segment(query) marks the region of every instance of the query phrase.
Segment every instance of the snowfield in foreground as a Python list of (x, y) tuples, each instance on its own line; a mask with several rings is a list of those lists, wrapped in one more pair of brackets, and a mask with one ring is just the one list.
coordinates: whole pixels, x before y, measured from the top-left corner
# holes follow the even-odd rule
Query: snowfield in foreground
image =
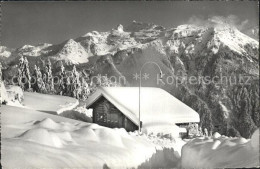
[(212, 137), (202, 137), (196, 138), (192, 140), (183, 146), (182, 151), (182, 161), (181, 163), (183, 168), (247, 168), (260, 167), (259, 160), (259, 128), (254, 133), (251, 139), (239, 138), (234, 138), (222, 136), (216, 132)]
[[(190, 140), (186, 143), (178, 138), (170, 138), (166, 135), (158, 135), (160, 129), (164, 132), (169, 132), (169, 126), (161, 126), (161, 128), (151, 126), (145, 128), (147, 134), (139, 136), (136, 132), (128, 133), (123, 129), (112, 129), (100, 126), (96, 124), (82, 122), (50, 114), (65, 107), (64, 105), (69, 105), (76, 103), (76, 99), (60, 96), (46, 95), (34, 93), (25, 93), (24, 107), (18, 107), (5, 105), (0, 107), (1, 115), (1, 163), (4, 168), (75, 168), (158, 168), (215, 168), (238, 167), (255, 167), (259, 166), (259, 128), (254, 134), (251, 139), (225, 137), (216, 133), (211, 137), (201, 137)], [(172, 126), (173, 130), (178, 128)]]
[[(36, 93), (25, 93), (24, 107), (4, 106), (0, 108), (1, 112), (2, 154), (2, 164), (4, 168), (84, 168), (103, 168), (107, 167), (116, 168), (126, 168), (142, 166), (143, 167), (151, 165), (148, 160), (156, 153), (160, 151), (159, 155), (153, 157), (164, 159), (164, 153), (175, 155), (172, 163), (177, 166), (180, 159), (180, 148), (178, 153), (172, 149), (162, 150), (163, 145), (167, 143), (168, 147), (175, 147), (175, 141), (165, 141), (162, 139), (160, 143), (154, 136), (140, 136), (136, 133), (128, 133), (123, 129), (112, 129), (100, 126), (96, 124), (86, 123), (62, 117), (56, 115), (48, 114), (56, 111), (60, 106), (65, 104), (68, 100), (73, 102), (76, 100), (65, 97), (38, 94)], [(180, 139), (177, 144), (185, 144)]]
[(2, 131), (2, 164), (4, 168), (62, 168), (66, 167), (91, 168), (103, 168), (103, 166), (116, 167), (122, 168), (138, 166), (155, 153), (155, 146), (142, 137), (129, 135), (124, 129), (112, 129), (99, 126), (95, 124), (85, 123), (45, 113), (37, 112), (34, 110), (8, 106), (1, 107)]

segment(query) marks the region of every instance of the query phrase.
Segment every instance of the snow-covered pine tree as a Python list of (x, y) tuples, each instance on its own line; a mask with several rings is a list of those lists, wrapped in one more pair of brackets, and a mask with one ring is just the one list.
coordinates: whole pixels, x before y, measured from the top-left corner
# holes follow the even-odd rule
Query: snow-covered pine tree
[(59, 81), (59, 86), (58, 90), (60, 95), (64, 95), (66, 92), (66, 80), (65, 82), (66, 78), (65, 67), (64, 68), (62, 61), (61, 63), (59, 77), (60, 78)]
[(31, 89), (31, 77), (29, 67), (29, 63), (26, 57), (24, 59), (24, 72), (26, 79), (26, 83), (27, 81), (26, 85), (27, 83), (26, 89)]
[(82, 91), (81, 95), (83, 100), (86, 100), (88, 97), (90, 93), (90, 88), (88, 84), (84, 78), (82, 78)]
[(73, 97), (78, 98), (79, 98), (80, 92), (80, 87), (81, 87), (79, 78), (79, 74), (76, 69), (76, 68), (75, 64), (73, 67), (72, 74), (72, 80), (71, 89), (72, 93), (71, 93)]
[(20, 55), (19, 63), (18, 68), (18, 84), (23, 90), (30, 89), (31, 87), (31, 77), (29, 67), (29, 63), (26, 57), (23, 57), (23, 55)]
[(52, 68), (50, 59), (48, 59), (47, 62), (45, 69), (45, 75), (46, 73), (45, 78), (46, 76), (45, 82), (47, 91), (51, 93), (54, 92), (54, 86), (52, 74)]
[(35, 81), (33, 85), (32, 84), (33, 91), (39, 92), (37, 91), (39, 91), (38, 86), (38, 78), (39, 78), (37, 73), (39, 72), (37, 72), (38, 68), (36, 64), (34, 67), (33, 76)]
[(24, 64), (24, 60), (23, 55), (20, 55), (19, 63), (18, 68), (18, 72), (17, 76), (19, 76), (17, 78), (18, 82), (18, 86), (20, 86), (23, 90), (24, 88), (24, 86), (22, 82), (23, 76)]
[(42, 74), (40, 68), (35, 65), (34, 72), (34, 73), (36, 80), (34, 87), (34, 90), (37, 91), (35, 92), (46, 93), (45, 83), (44, 82), (42, 78)]

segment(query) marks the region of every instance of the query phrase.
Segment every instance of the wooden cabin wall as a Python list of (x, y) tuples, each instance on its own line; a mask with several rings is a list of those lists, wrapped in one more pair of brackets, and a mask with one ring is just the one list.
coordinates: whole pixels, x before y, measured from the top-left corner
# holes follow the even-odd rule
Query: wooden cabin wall
[(102, 97), (94, 103), (91, 107), (92, 109), (93, 107), (93, 122), (106, 127), (115, 128), (124, 128), (128, 131), (133, 131), (138, 129), (138, 126), (137, 126), (130, 120), (119, 110), (111, 103), (106, 99), (103, 97)]

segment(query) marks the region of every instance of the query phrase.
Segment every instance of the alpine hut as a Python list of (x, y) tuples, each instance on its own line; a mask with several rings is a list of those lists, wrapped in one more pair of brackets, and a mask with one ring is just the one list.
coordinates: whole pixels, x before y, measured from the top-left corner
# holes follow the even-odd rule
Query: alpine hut
[[(139, 126), (139, 87), (99, 87), (87, 100), (86, 104), (86, 108), (91, 108), (93, 109), (92, 113), (93, 123), (112, 128), (124, 128), (128, 131), (138, 130)], [(171, 94), (160, 88), (144, 87), (140, 87), (140, 118), (143, 125), (171, 123), (172, 124), (196, 122), (200, 121), (198, 113), (173, 96)]]

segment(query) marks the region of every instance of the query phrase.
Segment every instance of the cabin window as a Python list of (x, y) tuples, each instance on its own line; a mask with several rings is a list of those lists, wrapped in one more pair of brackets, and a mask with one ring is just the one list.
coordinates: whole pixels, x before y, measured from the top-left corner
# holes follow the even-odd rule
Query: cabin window
[(107, 122), (107, 114), (105, 113), (97, 113), (97, 121), (100, 122)]

